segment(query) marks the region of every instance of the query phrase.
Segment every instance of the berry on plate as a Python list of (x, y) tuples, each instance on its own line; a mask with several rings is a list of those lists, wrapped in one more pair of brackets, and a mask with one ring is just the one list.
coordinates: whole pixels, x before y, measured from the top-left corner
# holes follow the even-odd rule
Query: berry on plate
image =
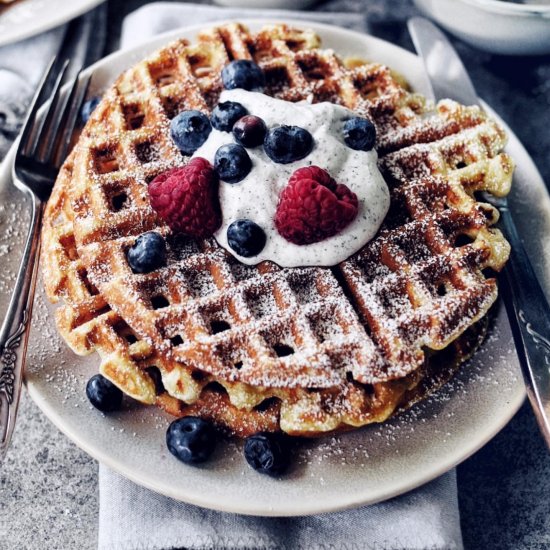
[(211, 455), (215, 449), (216, 445), (216, 433), (212, 425), (208, 422), (198, 417), (189, 416), (178, 419), (172, 422), (169, 427), (166, 434), (166, 442), (169, 452), (184, 463), (200, 463), (206, 461)]
[(224, 87), (229, 90), (231, 89), (240, 88), (251, 91), (254, 90), (261, 91), (265, 84), (265, 78), (262, 70), (256, 63), (250, 60), (242, 60), (236, 60), (231, 62), (222, 69), (221, 76)]
[(344, 141), (349, 147), (355, 150), (368, 151), (372, 150), (376, 141), (376, 131), (375, 127), (371, 121), (367, 119), (358, 117), (354, 117), (345, 122), (343, 130)]
[(87, 122), (91, 116), (93, 112), (99, 104), (102, 98), (98, 97), (93, 97), (88, 100), (82, 105), (80, 113), (80, 117), (83, 123)]
[(210, 121), (204, 113), (196, 110), (184, 111), (176, 116), (171, 123), (171, 137), (180, 151), (186, 155), (192, 155), (207, 139), (212, 129)]
[(276, 476), (284, 472), (288, 466), (289, 462), (289, 458), (288, 453), (278, 435), (265, 432), (253, 435), (247, 438), (245, 442), (244, 451), (245, 457), (249, 465), (255, 470), (261, 473)]
[(256, 147), (262, 144), (267, 130), (264, 121), (259, 117), (252, 115), (246, 115), (239, 119), (233, 126), (233, 135), (236, 141), (245, 147), (251, 148)]
[(282, 125), (271, 129), (267, 132), (264, 141), (264, 149), (269, 158), (276, 163), (287, 164), (301, 159), (307, 156), (313, 148), (314, 143), (311, 134), (305, 129), (295, 126)]
[(204, 238), (209, 237), (219, 228), (221, 221), (221, 215), (218, 194), (218, 188), (219, 182), (217, 173), (206, 159), (195, 157), (185, 167), (175, 168), (159, 175), (150, 184), (148, 189), (151, 206), (172, 229), (196, 238)]
[(233, 184), (243, 180), (249, 173), (252, 167), (252, 163), (250, 157), (243, 146), (236, 144), (227, 144), (220, 147), (216, 152), (214, 160), (214, 166), (219, 175), (220, 179), (225, 182)]
[(214, 128), (220, 131), (231, 132), (234, 124), (241, 118), (248, 114), (248, 112), (244, 106), (237, 102), (230, 101), (226, 101), (218, 104), (213, 110), (211, 116), (211, 123)]
[(127, 254), (127, 259), (131, 269), (135, 273), (148, 273), (166, 264), (166, 245), (163, 237), (158, 232), (148, 232), (139, 236), (136, 240), (133, 246), (128, 249)]
[(356, 216), (358, 211), (358, 198), (345, 184), (337, 184), (326, 171), (316, 166), (297, 169), (291, 176), (287, 185), (281, 193), (275, 216), (275, 225), (279, 233), (286, 239), (294, 244), (303, 245), (310, 244), (323, 240), (336, 234), (346, 227)]
[(123, 393), (119, 388), (106, 378), (100, 374), (97, 374), (90, 378), (86, 386), (86, 394), (90, 402), (94, 407), (103, 412), (111, 412), (120, 409), (121, 403), (122, 403)]
[(227, 237), (229, 246), (239, 255), (245, 257), (249, 257), (256, 256), (264, 248), (266, 240), (266, 236), (264, 231), (259, 225), (252, 221), (247, 219), (241, 219), (231, 223), (227, 230)]

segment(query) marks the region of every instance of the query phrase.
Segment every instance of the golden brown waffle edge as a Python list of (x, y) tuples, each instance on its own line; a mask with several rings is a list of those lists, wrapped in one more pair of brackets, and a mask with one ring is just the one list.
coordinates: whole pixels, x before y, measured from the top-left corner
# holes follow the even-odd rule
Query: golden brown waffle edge
[[(180, 40), (123, 75), (109, 92), (87, 126), (75, 154), (76, 170), (69, 161), (64, 170), (71, 183), (70, 202), (66, 193), (58, 193), (50, 203), (50, 213), (76, 215), (64, 229), (66, 234), (50, 238), (48, 259), (65, 253), (71, 266), (46, 279), (49, 298), (63, 297), (69, 305), (58, 310), (58, 326), (77, 352), (97, 350), (102, 356), (102, 372), (143, 402), (165, 401), (164, 408), (179, 410), (219, 409), (234, 414), (273, 397), (291, 408), (280, 416), (281, 426), (294, 433), (335, 430), (343, 424), (356, 425), (383, 420), (393, 411), (418, 369), (425, 363), (424, 348), (443, 349), (484, 315), (496, 297), (496, 284), (480, 273), (486, 268), (500, 269), (507, 255), (507, 244), (491, 226), (496, 220), (496, 211), (476, 201), (472, 193), (482, 189), (505, 195), (509, 186), (512, 162), (501, 152), (505, 135), (478, 110), (443, 101), (435, 112), (428, 112), (420, 98), (403, 90), (385, 67), (371, 64), (347, 68), (333, 53), (314, 50), (320, 42), (313, 34), (275, 25), (253, 36), (238, 24), (204, 34), (200, 48)], [(159, 171), (185, 162), (166, 137), (168, 108), (210, 108), (219, 92), (219, 68), (231, 57), (254, 57), (266, 71), (278, 76), (286, 66), (287, 79), (268, 78), (272, 94), (288, 99), (336, 100), (372, 118), (378, 127), (382, 169), (392, 188), (392, 211), (378, 238), (335, 270), (283, 270), (267, 263), (254, 270), (239, 265), (211, 241), (189, 246), (192, 252), (183, 263), (190, 272), (207, 273), (219, 291), (236, 282), (244, 291), (204, 306), (209, 322), (243, 296), (271, 293), (275, 306), (289, 313), (277, 327), (263, 328), (264, 343), (254, 348), (255, 365), (230, 356), (244, 345), (237, 337), (219, 355), (229, 354), (229, 368), (220, 361), (207, 364), (224, 344), (216, 334), (202, 351), (173, 348), (169, 329), (182, 331), (167, 311), (150, 326), (138, 321), (149, 318), (151, 292), (167, 288), (144, 276), (138, 283), (150, 289), (133, 301), (134, 289), (120, 284), (129, 274), (120, 268), (121, 251), (139, 233), (153, 228), (170, 235), (147, 205), (145, 183)], [(162, 363), (163, 378), (176, 370), (175, 379), (186, 381), (177, 403), (155, 395), (154, 382), (144, 369), (151, 360)], [(128, 148), (154, 141), (159, 159), (142, 163), (137, 148), (122, 162), (108, 151), (113, 142)], [(296, 351), (313, 343), (318, 346), (301, 361), (276, 356), (276, 346), (285, 345)], [(111, 211), (115, 193), (123, 193), (138, 207), (128, 216)], [(231, 411), (223, 392), (210, 391), (202, 404), (199, 396), (211, 379), (221, 384), (238, 410)], [(101, 169), (121, 168), (90, 179), (88, 171), (98, 164), (92, 152), (106, 146)], [(294, 318), (307, 298), (314, 296), (322, 306), (296, 322)], [(154, 81), (163, 85), (147, 104), (140, 88)], [(203, 317), (190, 327), (202, 337), (209, 328)], [(241, 325), (243, 333), (258, 322), (253, 310)], [(344, 328), (339, 334), (324, 326), (328, 315)], [(410, 307), (396, 315), (394, 309), (408, 301)], [(180, 80), (172, 74), (174, 69), (187, 71)], [(472, 241), (455, 248), (458, 237)], [(135, 124), (143, 114), (142, 127), (128, 129)], [(415, 241), (425, 257), (410, 248)], [(374, 386), (381, 394), (368, 400)], [(115, 274), (109, 281), (104, 278), (105, 271)], [(388, 287), (398, 292), (386, 297)], [(138, 106), (152, 107), (142, 114)], [(97, 227), (94, 220), (109, 220)], [(368, 392), (355, 389), (368, 384)], [(370, 408), (370, 415), (357, 414)], [(296, 412), (303, 407), (304, 419)], [(165, 332), (154, 332), (160, 324)], [(289, 308), (288, 295), (295, 299)], [(315, 389), (308, 398), (307, 388)]]

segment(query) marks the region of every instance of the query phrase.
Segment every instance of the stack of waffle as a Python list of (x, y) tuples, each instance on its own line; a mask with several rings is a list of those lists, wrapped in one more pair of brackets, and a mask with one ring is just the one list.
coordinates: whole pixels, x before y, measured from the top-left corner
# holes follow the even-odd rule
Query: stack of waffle
[[(502, 269), (510, 248), (494, 225), (499, 212), (476, 199), (475, 192), (486, 191), (502, 197), (509, 192), (513, 166), (504, 152), (505, 133), (477, 107), (466, 107), (446, 100), (433, 107), (386, 67), (353, 59), (344, 60), (322, 47), (315, 33), (274, 24), (254, 34), (238, 23), (203, 32), (195, 45), (181, 39), (126, 71), (105, 94), (62, 169), (47, 208), (43, 233), (42, 263), (47, 294), (52, 302), (63, 301), (57, 312), (57, 328), (73, 350), (80, 355), (98, 352), (101, 373), (132, 397), (146, 404), (156, 404), (176, 416), (193, 415), (209, 419), (238, 435), (281, 430), (293, 435), (320, 435), (381, 421), (430, 392), (473, 352), (482, 335), (482, 322), (498, 294), (493, 272)], [(269, 261), (246, 267), (212, 240), (197, 241), (172, 232), (149, 205), (147, 186), (156, 175), (187, 162), (170, 139), (170, 120), (184, 109), (212, 110), (222, 89), (220, 70), (232, 59), (253, 59), (265, 71), (267, 94), (290, 101), (329, 101), (343, 105), (376, 123), (379, 166), (391, 191), (391, 208), (377, 236), (359, 252), (333, 268), (281, 268)], [(148, 274), (133, 274), (125, 255), (140, 234), (154, 230), (165, 236), (168, 248), (167, 265)]]

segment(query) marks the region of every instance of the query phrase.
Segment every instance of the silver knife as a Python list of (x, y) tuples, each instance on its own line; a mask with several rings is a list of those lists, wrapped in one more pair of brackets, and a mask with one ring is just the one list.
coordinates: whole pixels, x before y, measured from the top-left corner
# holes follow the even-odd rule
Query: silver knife
[[(520, 239), (506, 200), (485, 195), (484, 199), (499, 209), (501, 215), (499, 225), (511, 245), (510, 258), (500, 277), (501, 288), (525, 381), (528, 397), (532, 405), (539, 427), (549, 449), (550, 449), (550, 307)], [(466, 105), (481, 105), (472, 83), (460, 58), (446, 37), (436, 26), (426, 19), (419, 17), (414, 17), (408, 21), (408, 28), (415, 47), (425, 66), (435, 100), (450, 98)]]

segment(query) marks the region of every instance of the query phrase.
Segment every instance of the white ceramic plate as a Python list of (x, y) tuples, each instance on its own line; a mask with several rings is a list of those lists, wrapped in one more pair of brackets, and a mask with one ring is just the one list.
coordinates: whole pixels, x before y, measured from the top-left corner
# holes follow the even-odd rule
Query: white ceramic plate
[(13, 5), (2, 6), (0, 10), (0, 46), (21, 40), (49, 30), (86, 12), (102, 2), (104, 0), (16, 0)]
[[(185, 466), (168, 453), (164, 440), (169, 418), (155, 409), (127, 403), (125, 410), (107, 417), (92, 409), (84, 394), (85, 382), (97, 369), (98, 357), (79, 358), (71, 353), (56, 334), (51, 307), (39, 291), (33, 324), (27, 382), (28, 392), (50, 420), (94, 458), (143, 486), (180, 500), (215, 509), (246, 514), (284, 516), (327, 512), (380, 501), (412, 489), (443, 473), (469, 456), (496, 434), (510, 419), (523, 401), (524, 391), (508, 323), (503, 308), (497, 305), (489, 336), (483, 347), (453, 381), (435, 396), (401, 416), (381, 426), (372, 426), (353, 433), (305, 443), (300, 447), (291, 470), (283, 479), (276, 480), (257, 474), (246, 465), (239, 442), (222, 442), (210, 463), (200, 467)], [(550, 251), (543, 243), (550, 231), (550, 200), (539, 174), (521, 145), (511, 133), (509, 151), (518, 163), (512, 206), (523, 234), (530, 237), (526, 243), (546, 288), (550, 290)], [(322, 36), (324, 44), (343, 55), (352, 54), (386, 63), (405, 75), (416, 90), (424, 91), (426, 82), (420, 62), (414, 55), (381, 40), (329, 26), (295, 21), (296, 26), (310, 26)], [(7, 162), (0, 175), (0, 236), (0, 262), (5, 268), (0, 271), (0, 292), (5, 292), (14, 271), (22, 234), (24, 212), (20, 196), (9, 184)], [(195, 38), (197, 27), (172, 32), (136, 49), (112, 55), (94, 65), (93, 91), (100, 92), (122, 70), (175, 37)], [(254, 29), (267, 22), (249, 20), (248, 25)]]

